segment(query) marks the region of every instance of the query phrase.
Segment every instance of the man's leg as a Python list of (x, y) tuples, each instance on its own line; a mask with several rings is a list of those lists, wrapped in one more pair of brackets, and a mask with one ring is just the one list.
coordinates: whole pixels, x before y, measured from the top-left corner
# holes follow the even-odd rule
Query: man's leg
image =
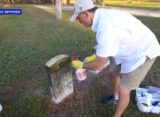
[(108, 76), (109, 74), (109, 78), (112, 84), (113, 90), (113, 95), (109, 96), (106, 97), (106, 96), (101, 99), (101, 103), (104, 104), (110, 105), (111, 104), (117, 104), (119, 99), (119, 90), (118, 89), (120, 81), (120, 65), (117, 66), (115, 63), (115, 61), (112, 57), (111, 62), (110, 67), (109, 65), (107, 70), (106, 68), (107, 72)]
[(116, 65), (115, 60), (114, 58), (109, 59), (111, 60), (111, 63), (109, 71), (110, 71), (109, 74), (110, 79), (112, 83), (114, 97), (117, 99), (119, 98), (119, 89), (120, 77), (120, 73), (121, 65)]
[(109, 76), (110, 74), (110, 79), (112, 83), (113, 91), (113, 95), (106, 97), (106, 96), (101, 99), (101, 103), (104, 104), (110, 105), (111, 104), (117, 104), (119, 100), (119, 90), (118, 86), (119, 88), (120, 77), (119, 73), (111, 74), (110, 72)]
[(116, 111), (113, 117), (121, 117), (122, 114), (127, 107), (129, 103), (130, 99), (130, 94), (131, 90), (134, 90), (139, 87), (140, 84), (145, 77), (149, 70), (153, 64), (155, 60), (155, 57), (154, 59), (148, 60), (146, 60), (146, 62), (140, 66), (135, 70), (129, 73), (123, 73), (121, 74), (121, 78), (119, 84), (119, 101), (117, 106)]
[(131, 90), (122, 88), (119, 88), (119, 101), (117, 106), (116, 111), (113, 117), (121, 117), (122, 114), (127, 107), (129, 103), (130, 99), (130, 94)]
[(113, 88), (114, 97), (117, 98), (119, 98), (119, 86), (120, 78), (120, 74), (118, 73), (110, 73), (110, 78), (112, 82)]

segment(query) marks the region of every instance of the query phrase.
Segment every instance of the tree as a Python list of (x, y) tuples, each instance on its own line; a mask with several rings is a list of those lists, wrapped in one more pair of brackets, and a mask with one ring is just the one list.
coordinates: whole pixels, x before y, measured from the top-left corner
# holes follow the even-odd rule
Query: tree
[(67, 4), (69, 5), (70, 4), (70, 0), (67, 0)]
[(61, 2), (63, 1), (59, 0), (56, 0), (56, 18), (58, 19), (62, 19), (62, 9)]
[(48, 0), (49, 2), (50, 3), (56, 4), (55, 3), (57, 2), (54, 0)]
[(2, 0), (0, 1), (5, 3), (12, 4), (16, 2), (13, 0)]
[(94, 3), (98, 5), (101, 5), (102, 7), (103, 3), (103, 0), (93, 0)]

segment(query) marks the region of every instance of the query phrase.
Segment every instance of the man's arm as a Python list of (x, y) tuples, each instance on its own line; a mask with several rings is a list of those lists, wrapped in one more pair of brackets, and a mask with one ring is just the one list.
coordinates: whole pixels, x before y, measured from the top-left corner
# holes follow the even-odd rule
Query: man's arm
[(96, 59), (94, 61), (90, 62), (86, 63), (88, 62), (84, 62), (83, 67), (84, 68), (90, 70), (102, 70), (103, 69), (105, 64), (107, 63), (108, 59), (108, 57), (102, 57), (96, 56)]

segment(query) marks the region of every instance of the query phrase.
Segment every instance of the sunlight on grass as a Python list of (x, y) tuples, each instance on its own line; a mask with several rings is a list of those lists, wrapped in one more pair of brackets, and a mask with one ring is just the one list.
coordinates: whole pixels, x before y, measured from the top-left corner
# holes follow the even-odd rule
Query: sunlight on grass
[(52, 14), (55, 15), (54, 8), (50, 8), (43, 6), (37, 5), (33, 5), (33, 6), (44, 10), (47, 11), (47, 12)]
[(160, 2), (148, 2), (144, 1), (146, 2), (134, 1), (130, 2), (129, 0), (121, 0), (123, 1), (117, 0), (108, 0), (104, 1), (104, 3), (106, 6), (111, 5), (117, 6), (132, 7), (147, 8), (159, 9), (160, 7)]

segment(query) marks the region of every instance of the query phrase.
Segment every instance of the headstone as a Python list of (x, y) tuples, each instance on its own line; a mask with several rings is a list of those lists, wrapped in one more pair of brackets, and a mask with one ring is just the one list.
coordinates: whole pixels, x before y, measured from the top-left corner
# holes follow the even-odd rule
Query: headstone
[(52, 58), (45, 64), (50, 86), (50, 89), (53, 101), (56, 103), (60, 103), (65, 98), (69, 95), (73, 93), (73, 71), (70, 65), (70, 59), (68, 55), (62, 54), (63, 55), (58, 55)]

